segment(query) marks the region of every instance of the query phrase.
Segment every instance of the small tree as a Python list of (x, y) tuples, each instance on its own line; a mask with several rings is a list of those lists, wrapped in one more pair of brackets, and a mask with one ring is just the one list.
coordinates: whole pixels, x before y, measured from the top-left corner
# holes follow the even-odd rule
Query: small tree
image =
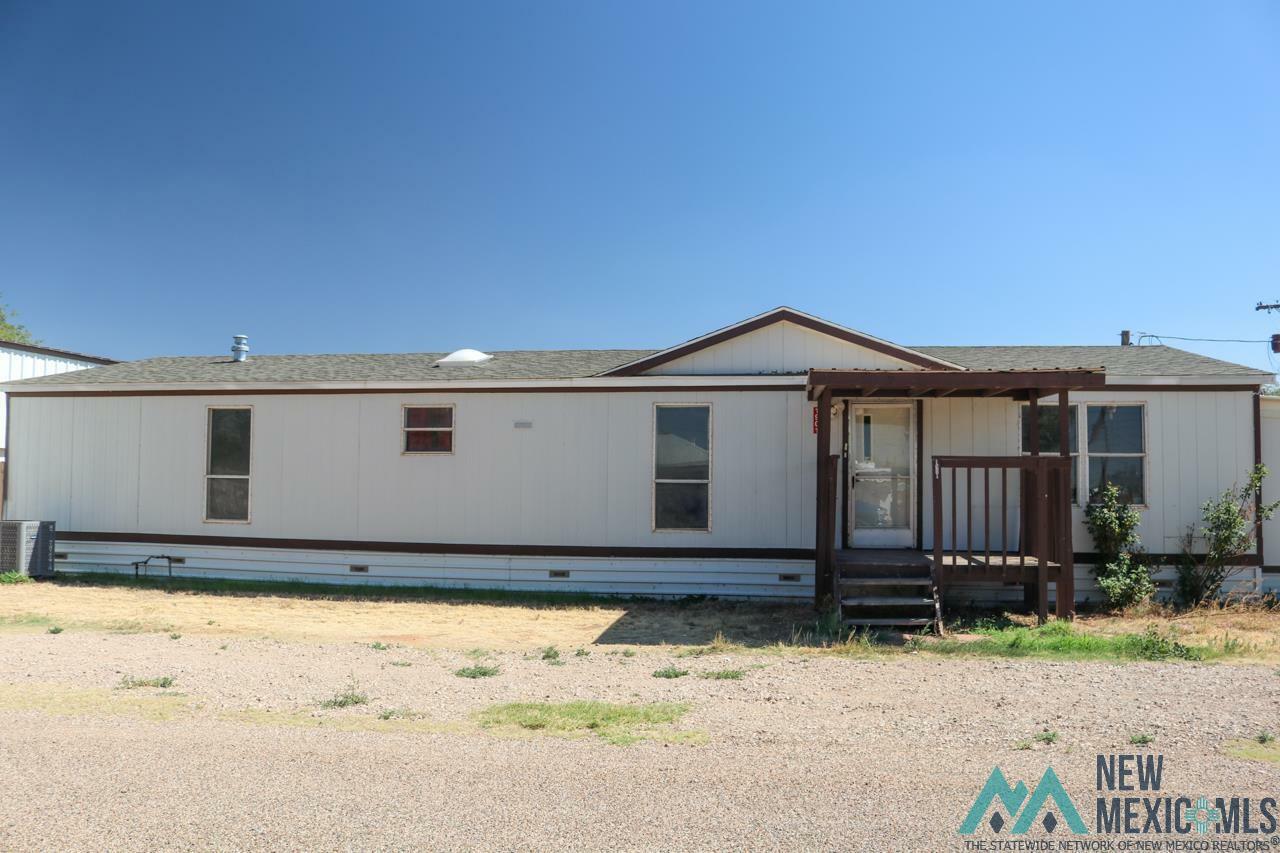
[(7, 306), (0, 304), (0, 340), (19, 343), (34, 344), (39, 343), (27, 328), (16, 320), (16, 312)]
[[(1233, 486), (1203, 505), (1203, 523), (1198, 535), (1195, 525), (1189, 525), (1182, 541), (1182, 556), (1177, 569), (1177, 599), (1183, 606), (1193, 607), (1218, 597), (1224, 584), (1242, 569), (1235, 559), (1253, 550), (1261, 524), (1272, 517), (1280, 506), (1280, 501), (1264, 505), (1259, 503), (1263, 479), (1269, 474), (1265, 465), (1255, 465), (1245, 486)], [(1192, 552), (1197, 538), (1205, 542), (1205, 553), (1197, 555)]]
[(1119, 489), (1113, 484), (1107, 484), (1094, 493), (1085, 513), (1087, 526), (1092, 536), (1099, 559), (1092, 569), (1100, 587), (1112, 607), (1124, 608), (1148, 600), (1156, 592), (1149, 569), (1144, 560), (1137, 530), (1141, 520), (1140, 514), (1133, 506), (1121, 502)]

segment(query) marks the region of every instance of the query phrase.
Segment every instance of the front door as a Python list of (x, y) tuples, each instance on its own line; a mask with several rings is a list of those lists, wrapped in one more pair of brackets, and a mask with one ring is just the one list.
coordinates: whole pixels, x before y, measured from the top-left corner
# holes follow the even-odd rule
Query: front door
[(911, 548), (914, 543), (915, 472), (914, 457), (914, 407), (910, 404), (852, 405), (850, 419), (849, 465), (851, 490), (849, 504), (852, 508), (852, 546), (862, 548)]

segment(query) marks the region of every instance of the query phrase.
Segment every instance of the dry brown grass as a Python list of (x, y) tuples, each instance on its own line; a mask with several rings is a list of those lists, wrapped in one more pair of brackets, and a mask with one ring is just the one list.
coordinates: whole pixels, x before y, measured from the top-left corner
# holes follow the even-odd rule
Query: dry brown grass
[(247, 636), (310, 642), (380, 642), (421, 647), (515, 649), (554, 645), (570, 648), (597, 643), (620, 645), (699, 645), (712, 642), (718, 633), (746, 646), (762, 646), (787, 638), (794, 623), (813, 618), (805, 607), (757, 604), (632, 602), (573, 604), (311, 598), (291, 595), (242, 595), (72, 584), (31, 583), (6, 587), (0, 595), (0, 624), (11, 630), (45, 631), (50, 623), (74, 629), (178, 633), (184, 636)]
[(1172, 632), (1185, 644), (1236, 650), (1230, 660), (1243, 663), (1280, 663), (1280, 607), (1270, 604), (1229, 602), (1207, 605), (1184, 613), (1156, 605), (1149, 605), (1118, 614), (1100, 615), (1083, 615), (1077, 618), (1077, 627), (1086, 632), (1112, 636), (1127, 633), (1141, 633), (1151, 624)]

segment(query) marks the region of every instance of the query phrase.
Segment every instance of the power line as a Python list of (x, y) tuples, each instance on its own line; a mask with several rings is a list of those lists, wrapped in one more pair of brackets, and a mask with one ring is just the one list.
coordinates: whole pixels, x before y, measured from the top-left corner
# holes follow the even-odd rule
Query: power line
[(1270, 343), (1271, 339), (1227, 339), (1187, 337), (1141, 332), (1139, 332), (1139, 341), (1146, 338), (1151, 338), (1159, 340), (1166, 339), (1185, 341), (1231, 343)]

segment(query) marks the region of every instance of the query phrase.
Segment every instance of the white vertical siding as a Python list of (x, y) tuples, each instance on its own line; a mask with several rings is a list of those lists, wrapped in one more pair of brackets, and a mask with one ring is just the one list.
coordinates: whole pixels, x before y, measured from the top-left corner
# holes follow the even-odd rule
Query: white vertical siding
[(912, 364), (816, 331), (784, 321), (747, 333), (648, 370), (650, 375), (734, 375), (766, 373), (802, 373), (812, 368), (883, 369), (918, 369)]
[[(92, 363), (65, 357), (33, 353), (21, 350), (7, 348), (0, 344), (0, 382), (15, 381), (68, 372), (98, 366)], [(0, 392), (0, 443), (2, 445), (6, 427), (4, 404), (4, 393)], [(4, 454), (0, 452), (0, 460)]]
[[(1262, 459), (1269, 471), (1269, 476), (1263, 483), (1263, 501), (1269, 503), (1280, 500), (1280, 397), (1262, 396), (1261, 401)], [(1280, 566), (1280, 515), (1263, 524), (1263, 565), (1267, 567)], [(1280, 573), (1268, 573), (1267, 579), (1270, 589), (1280, 588)]]
[[(53, 519), (65, 530), (417, 542), (638, 547), (812, 548), (814, 516), (814, 447), (809, 406), (802, 392), (751, 391), (702, 393), (384, 394), (15, 398), (9, 516)], [(651, 525), (653, 405), (660, 402), (705, 402), (713, 406), (711, 532), (654, 532)], [(203, 521), (206, 414), (207, 406), (253, 406), (251, 520), (246, 524)], [(401, 405), (434, 402), (455, 405), (455, 452), (449, 455), (401, 455)], [(532, 420), (533, 429), (514, 429), (516, 420)]]

